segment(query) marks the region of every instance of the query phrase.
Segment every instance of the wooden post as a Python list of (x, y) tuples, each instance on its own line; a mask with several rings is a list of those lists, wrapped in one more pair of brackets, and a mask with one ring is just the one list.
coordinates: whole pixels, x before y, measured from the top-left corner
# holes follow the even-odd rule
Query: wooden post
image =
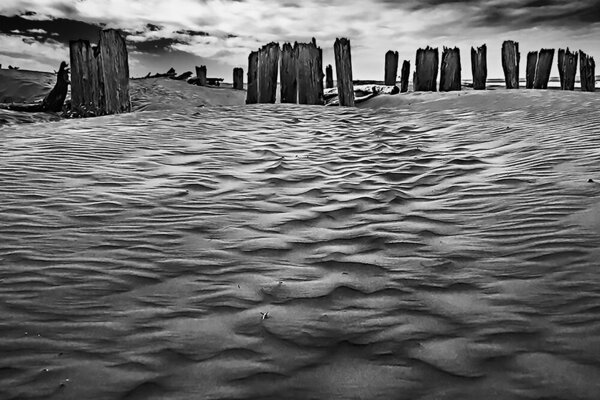
[(385, 58), (384, 85), (391, 86), (396, 86), (396, 81), (398, 69), (399, 55), (397, 51), (390, 50), (386, 53)]
[(241, 68), (234, 68), (233, 71), (233, 89), (242, 90), (243, 90), (243, 69)]
[(595, 63), (593, 57), (588, 56), (587, 54), (580, 50), (579, 52), (580, 58), (580, 73), (581, 87), (582, 91), (595, 92)]
[(352, 74), (351, 49), (350, 42), (347, 38), (336, 38), (334, 45), (334, 50), (336, 69), (338, 96), (340, 106), (348, 106), (352, 107), (355, 105), (354, 100), (354, 90)]
[(415, 91), (436, 91), (439, 57), (438, 49), (427, 46), (426, 49), (418, 49), (416, 57), (415, 72), (413, 80), (413, 86)]
[(471, 51), (471, 60), (473, 80), (473, 90), (486, 90), (487, 72), (487, 48), (486, 44), (485, 44), (475, 50), (472, 46)]
[(577, 52), (571, 52), (568, 47), (567, 49), (559, 49), (558, 58), (558, 65), (559, 73), (561, 81), (561, 90), (574, 90), (575, 84), (575, 79), (577, 68)]
[(262, 47), (258, 53), (258, 103), (275, 103), (276, 99), (277, 84), (279, 57), (279, 44), (272, 42)]
[(198, 86), (207, 86), (207, 69), (205, 65), (203, 65), (199, 67), (197, 66), (195, 67), (198, 80)]
[(408, 60), (404, 60), (403, 63), (401, 71), (401, 92), (403, 93), (408, 91), (408, 85), (410, 70), (410, 63)]
[(538, 51), (528, 52), (527, 58), (526, 71), (526, 89), (533, 89), (536, 71), (536, 68), (538, 60)]
[(547, 89), (555, 50), (553, 49), (541, 49), (539, 53), (536, 68), (534, 83), (534, 89)]
[(402, 69), (401, 67), (400, 86), (400, 92), (403, 93), (408, 91), (408, 85), (410, 74), (410, 61), (406, 60), (403, 60)]
[(99, 77), (97, 56), (99, 51), (97, 47), (92, 47), (88, 41), (84, 40), (78, 40), (69, 42), (70, 52), (71, 78), (71, 96), (72, 110), (81, 116), (90, 115), (101, 115), (103, 112), (103, 91), (99, 84)]
[(246, 104), (254, 104), (258, 103), (258, 51), (253, 51), (255, 52), (251, 52), (248, 58), (247, 88)]
[(324, 104), (323, 95), (322, 50), (316, 46), (316, 40), (309, 43), (294, 43), (297, 70), (298, 104), (319, 105)]
[(502, 46), (502, 65), (505, 77), (506, 87), (508, 89), (519, 89), (519, 67), (520, 59), (519, 46), (518, 42), (510, 41), (505, 41)]
[(99, 55), (100, 59), (100, 81), (104, 89), (104, 113), (109, 114), (127, 112), (131, 112), (131, 107), (129, 93), (129, 76), (128, 55), (125, 40), (115, 29), (101, 30), (99, 43), (98, 47), (100, 51)]
[(296, 60), (295, 50), (290, 43), (285, 43), (282, 48), (280, 71), (280, 87), (281, 103), (297, 103), (297, 83)]
[(329, 63), (326, 68), (326, 88), (333, 88), (333, 70), (331, 65)]
[(440, 77), (440, 82), (439, 91), (461, 91), (461, 74), (460, 51), (456, 46), (454, 49), (444, 47), (443, 49), (441, 66)]

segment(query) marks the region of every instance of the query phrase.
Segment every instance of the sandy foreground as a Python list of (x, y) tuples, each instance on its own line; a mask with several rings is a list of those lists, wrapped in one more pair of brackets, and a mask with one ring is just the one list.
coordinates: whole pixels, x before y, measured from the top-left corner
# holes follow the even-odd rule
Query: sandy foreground
[(194, 87), (181, 82), (152, 80), (133, 84), (132, 97), (136, 111), (125, 115), (24, 124), (13, 112), (2, 112), (7, 124), (0, 126), (0, 387), (1, 399), (473, 399), (598, 399), (600, 381), (600, 95), (593, 93), (528, 90), (415, 94), (376, 97), (358, 108), (243, 104), (245, 92)]

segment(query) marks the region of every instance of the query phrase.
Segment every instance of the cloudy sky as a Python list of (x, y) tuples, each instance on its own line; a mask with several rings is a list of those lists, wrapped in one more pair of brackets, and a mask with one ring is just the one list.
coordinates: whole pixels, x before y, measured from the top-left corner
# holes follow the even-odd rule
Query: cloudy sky
[[(209, 76), (220, 76), (231, 82), (232, 67), (246, 67), (249, 52), (268, 42), (309, 41), (313, 36), (323, 49), (324, 65), (333, 63), (333, 44), (337, 36), (351, 39), (354, 75), (356, 79), (383, 79), (384, 53), (390, 49), (399, 51), (401, 59), (409, 59), (413, 67), (416, 48), (427, 46), (458, 46), (461, 51), (464, 78), (470, 79), (470, 47), (487, 43), (489, 77), (502, 77), (500, 49), (503, 39), (519, 41), (524, 65), (526, 52), (544, 47), (581, 49), (600, 59), (600, 0), (301, 0), (0, 0), (0, 63), (5, 68), (10, 64), (26, 69), (51, 71), (57, 69), (61, 60), (68, 60), (68, 41), (81, 38), (96, 42), (100, 28), (117, 28), (126, 35), (129, 49), (130, 69), (133, 76), (140, 76), (150, 72), (165, 72), (171, 65), (179, 72), (194, 70), (194, 65), (207, 65)], [(552, 75), (558, 75), (555, 65)]]

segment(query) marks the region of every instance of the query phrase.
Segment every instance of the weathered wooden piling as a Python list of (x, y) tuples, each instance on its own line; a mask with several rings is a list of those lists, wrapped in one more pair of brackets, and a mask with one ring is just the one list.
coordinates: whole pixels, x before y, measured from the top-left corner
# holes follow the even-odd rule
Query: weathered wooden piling
[(295, 48), (289, 43), (285, 43), (282, 48), (280, 66), (280, 99), (281, 103), (297, 103), (297, 74)]
[(131, 108), (129, 93), (129, 74), (128, 55), (125, 40), (115, 29), (101, 30), (98, 46), (93, 48), (87, 41), (76, 41), (70, 42), (70, 57), (72, 69), (71, 73), (74, 84), (71, 89), (72, 105), (73, 109), (83, 115), (99, 115), (129, 112)]
[(577, 52), (571, 52), (568, 47), (567, 49), (559, 49), (558, 56), (558, 66), (560, 79), (561, 89), (564, 90), (574, 90), (575, 84), (575, 80), (577, 68)]
[(334, 50), (336, 69), (338, 96), (340, 106), (354, 106), (354, 90), (352, 74), (351, 49), (350, 42), (347, 38), (337, 38), (334, 44)]
[(487, 48), (486, 44), (484, 44), (476, 49), (472, 47), (471, 50), (471, 61), (473, 81), (473, 89), (478, 90), (486, 90), (487, 72)]
[(79, 115), (101, 115), (103, 110), (103, 91), (100, 85), (98, 68), (99, 64), (98, 56), (99, 50), (97, 47), (92, 47), (88, 40), (78, 40), (69, 42), (70, 52), (71, 78), (71, 98), (72, 110)]
[(205, 65), (203, 65), (199, 67), (197, 65), (195, 68), (196, 72), (198, 81), (198, 86), (207, 86), (207, 69)]
[(323, 93), (322, 49), (317, 46), (314, 38), (310, 43), (295, 43), (295, 49), (298, 95), (298, 104), (319, 105), (324, 104)]
[(327, 65), (326, 70), (326, 88), (333, 88), (333, 69), (331, 65)]
[(519, 46), (518, 42), (510, 41), (504, 41), (502, 47), (502, 65), (505, 77), (506, 87), (508, 89), (519, 89), (519, 67), (520, 59)]
[(275, 103), (276, 99), (277, 81), (278, 73), (279, 55), (280, 51), (279, 44), (272, 42), (262, 47), (258, 53), (258, 103)]
[(536, 68), (534, 83), (534, 89), (547, 89), (555, 50), (553, 49), (541, 49), (539, 53)]
[(454, 49), (444, 47), (443, 49), (440, 73), (440, 82), (439, 91), (461, 91), (461, 74), (460, 51), (456, 46)]
[(401, 92), (403, 93), (408, 91), (408, 85), (410, 70), (410, 63), (408, 60), (404, 60), (403, 63), (401, 71)]
[(385, 54), (385, 59), (384, 84), (388, 86), (396, 86), (396, 81), (398, 69), (399, 55), (397, 51), (390, 50)]
[(533, 52), (528, 52), (527, 56), (526, 69), (526, 89), (533, 89), (536, 71), (536, 68), (538, 60), (538, 51), (531, 51)]
[(101, 30), (99, 43), (98, 47), (100, 51), (100, 81), (104, 88), (104, 113), (109, 114), (127, 112), (131, 112), (131, 107), (129, 93), (129, 73), (128, 56), (125, 39), (114, 29)]
[(233, 71), (233, 89), (242, 90), (243, 90), (243, 69), (241, 68), (234, 68)]
[(580, 65), (580, 71), (581, 91), (595, 92), (595, 64), (594, 59), (582, 51), (580, 49), (579, 53), (580, 59), (579, 61)]
[(418, 49), (416, 56), (415, 71), (413, 79), (413, 86), (415, 91), (436, 91), (439, 57), (438, 49), (427, 46), (425, 49)]
[(246, 104), (254, 104), (258, 103), (258, 51), (254, 51), (249, 54), (248, 61), (247, 84), (247, 91)]

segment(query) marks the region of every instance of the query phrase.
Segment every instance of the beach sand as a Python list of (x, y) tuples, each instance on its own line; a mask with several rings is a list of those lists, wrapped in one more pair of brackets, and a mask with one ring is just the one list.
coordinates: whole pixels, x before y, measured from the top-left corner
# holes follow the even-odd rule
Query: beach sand
[(178, 81), (132, 82), (134, 113), (96, 118), (20, 124), (16, 118), (0, 129), (0, 398), (5, 399), (480, 399), (597, 399), (600, 392), (600, 97), (593, 93), (530, 90), (409, 94), (375, 98), (356, 108), (277, 105), (243, 105), (244, 92), (194, 87)]

